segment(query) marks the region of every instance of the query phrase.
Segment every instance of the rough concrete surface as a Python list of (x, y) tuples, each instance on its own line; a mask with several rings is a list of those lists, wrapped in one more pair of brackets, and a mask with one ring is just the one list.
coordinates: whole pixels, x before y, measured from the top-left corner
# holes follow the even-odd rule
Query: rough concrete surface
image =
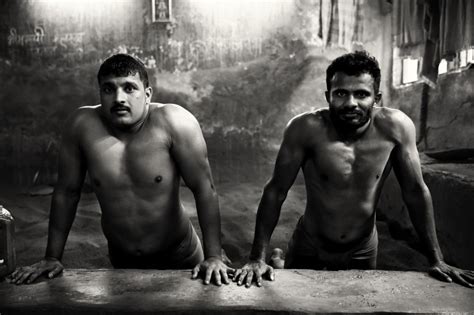
[(265, 281), (262, 288), (253, 286), (249, 289), (232, 284), (219, 287), (212, 285), (204, 286), (200, 280), (190, 280), (190, 271), (125, 270), (96, 270), (73, 269), (65, 271), (61, 277), (51, 280), (44, 280), (31, 285), (16, 286), (5, 282), (0, 283), (0, 311), (1, 315), (16, 314), (95, 314), (99, 313), (128, 314), (150, 313), (197, 314), (225, 314), (234, 313), (243, 314), (270, 313), (274, 314), (367, 313), (434, 313), (438, 314), (469, 313), (474, 314), (474, 290), (451, 283), (440, 282), (423, 273), (415, 272), (381, 271), (345, 271), (277, 270), (275, 282)]

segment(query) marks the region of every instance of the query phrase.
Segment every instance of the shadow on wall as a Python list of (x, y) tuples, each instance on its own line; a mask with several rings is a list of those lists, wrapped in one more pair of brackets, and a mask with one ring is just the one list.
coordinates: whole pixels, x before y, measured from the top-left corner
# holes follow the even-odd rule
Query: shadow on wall
[(154, 100), (165, 103), (176, 103), (182, 105), (196, 116), (200, 123), (207, 142), (210, 159), (216, 179), (225, 178), (227, 171), (240, 172), (244, 164), (245, 170), (242, 174), (242, 180), (252, 179), (256, 176), (268, 177), (283, 135), (284, 128), (290, 119), (296, 115), (309, 110), (326, 106), (324, 98), (325, 82), (325, 71), (329, 61), (325, 56), (310, 53), (302, 43), (296, 41), (277, 54), (264, 57), (229, 68), (201, 70), (191, 72), (163, 73), (155, 72), (153, 76)]
[[(242, 174), (242, 180), (258, 177), (268, 177), (286, 125), (294, 115), (327, 105), (323, 97), (325, 70), (329, 61), (322, 53), (314, 54), (300, 41), (281, 35), (279, 47), (268, 55), (233, 67), (170, 73), (149, 69), (154, 92), (153, 101), (179, 104), (193, 113), (199, 121), (208, 145), (209, 156), (217, 182), (227, 177), (227, 172)], [(2, 180), (24, 186), (31, 185), (35, 177), (38, 183), (53, 183), (55, 178), (60, 131), (65, 120), (76, 107), (99, 103), (96, 75), (99, 64), (88, 64), (73, 68), (12, 65), (3, 61), (0, 78), (5, 83), (0, 95), (0, 146), (0, 161), (5, 175)]]
[(93, 64), (72, 68), (54, 67), (44, 67), (40, 65), (32, 65), (10, 64), (6, 62), (0, 62), (0, 77), (3, 87), (0, 91), (0, 170), (2, 174), (2, 181), (24, 186), (32, 184), (35, 174), (39, 174), (37, 179), (38, 183), (49, 183), (55, 179), (57, 154), (60, 140), (59, 136), (65, 120), (75, 108), (85, 105), (97, 104), (99, 100), (96, 79), (97, 65)]

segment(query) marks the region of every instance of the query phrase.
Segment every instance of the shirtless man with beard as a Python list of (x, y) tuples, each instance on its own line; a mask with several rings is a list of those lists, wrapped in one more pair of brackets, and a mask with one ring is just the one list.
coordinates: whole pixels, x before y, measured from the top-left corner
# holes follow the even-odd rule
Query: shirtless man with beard
[(289, 242), (285, 260), (281, 258), (282, 250), (275, 249), (270, 260), (273, 267), (299, 269), (375, 269), (378, 243), (375, 208), (386, 177), (393, 168), (414, 226), (419, 235), (431, 267), (430, 274), (440, 280), (451, 281), (470, 287), (474, 285), (474, 272), (461, 270), (445, 263), (436, 236), (433, 208), (430, 192), (423, 180), (416, 143), (415, 127), (409, 117), (399, 110), (375, 106), (381, 100), (380, 85), (380, 69), (374, 57), (360, 51), (340, 56), (328, 67), (326, 79), (327, 86), (326, 99), (330, 107), (302, 114), (293, 118), (286, 128), (272, 177), (266, 185), (258, 209), (254, 239), (249, 262), (235, 273), (233, 280), (250, 288), (253, 278), (260, 287), (264, 275), (274, 280), (274, 269), (265, 262), (267, 249), (271, 235), (278, 221), (282, 204), (300, 169), (304, 174), (307, 196), (306, 208)]

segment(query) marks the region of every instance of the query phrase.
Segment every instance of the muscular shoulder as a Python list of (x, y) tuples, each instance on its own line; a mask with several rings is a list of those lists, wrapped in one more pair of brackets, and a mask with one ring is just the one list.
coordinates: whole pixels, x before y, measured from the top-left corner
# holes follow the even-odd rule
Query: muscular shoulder
[(404, 113), (400, 110), (392, 108), (382, 107), (374, 107), (374, 126), (381, 132), (389, 138), (398, 143), (402, 143), (410, 140), (416, 136), (416, 132), (414, 124), (412, 120)]
[(93, 106), (85, 106), (78, 108), (73, 112), (71, 114), (66, 121), (64, 127), (64, 136), (73, 136), (81, 134), (85, 129), (89, 129), (93, 125), (100, 122), (99, 114), (98, 109), (101, 105), (97, 105)]
[(152, 103), (150, 106), (150, 118), (153, 124), (156, 126), (164, 127), (172, 134), (189, 131), (192, 132), (193, 130), (200, 129), (199, 124), (196, 118), (187, 110), (181, 106), (174, 104), (167, 104)]
[(306, 112), (298, 115), (292, 118), (287, 125), (285, 131), (285, 138), (292, 138), (296, 140), (305, 142), (315, 138), (319, 134), (327, 127), (327, 122), (329, 118), (329, 111), (327, 108), (325, 108), (314, 111)]

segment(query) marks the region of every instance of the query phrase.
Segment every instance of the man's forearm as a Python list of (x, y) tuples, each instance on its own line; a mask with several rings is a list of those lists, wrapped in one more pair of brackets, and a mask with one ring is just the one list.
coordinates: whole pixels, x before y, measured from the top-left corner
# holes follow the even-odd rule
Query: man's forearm
[(203, 237), (203, 246), (205, 258), (214, 257), (221, 257), (221, 227), (219, 207), (216, 191), (213, 191), (199, 194), (195, 194), (197, 213)]
[(267, 248), (272, 234), (278, 222), (281, 208), (284, 198), (278, 198), (277, 193), (272, 190), (265, 190), (258, 208), (256, 222), (254, 239), (252, 249), (250, 255), (250, 260), (265, 260)]
[(51, 209), (48, 232), (48, 241), (45, 256), (47, 258), (54, 258), (61, 261), (66, 241), (74, 218), (80, 197), (80, 193), (67, 193), (59, 191), (55, 191), (52, 200)]
[(405, 203), (406, 203), (409, 210), (410, 217), (421, 241), (424, 246), (425, 253), (430, 263), (433, 264), (444, 259), (437, 239), (432, 201), (430, 191), (426, 188), (412, 196), (410, 195), (404, 196)]

